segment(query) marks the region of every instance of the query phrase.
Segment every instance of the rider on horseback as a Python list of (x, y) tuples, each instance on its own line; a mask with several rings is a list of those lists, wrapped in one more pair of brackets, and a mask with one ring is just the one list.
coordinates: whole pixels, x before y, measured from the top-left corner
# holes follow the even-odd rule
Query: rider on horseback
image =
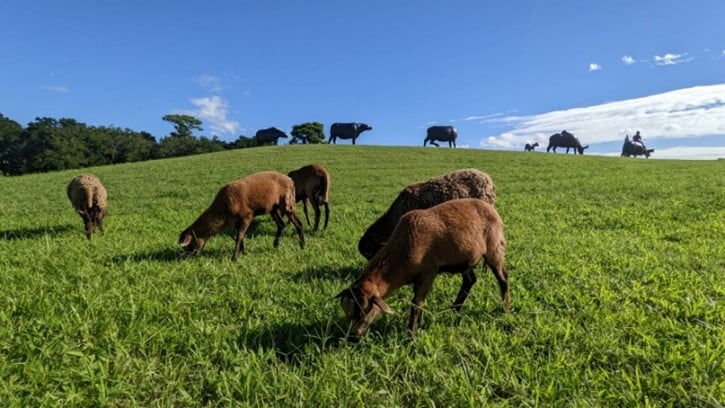
[(646, 147), (642, 140), (642, 138), (640, 134), (640, 132), (638, 129), (632, 139), (632, 142), (638, 144), (642, 146), (642, 148), (646, 149)]

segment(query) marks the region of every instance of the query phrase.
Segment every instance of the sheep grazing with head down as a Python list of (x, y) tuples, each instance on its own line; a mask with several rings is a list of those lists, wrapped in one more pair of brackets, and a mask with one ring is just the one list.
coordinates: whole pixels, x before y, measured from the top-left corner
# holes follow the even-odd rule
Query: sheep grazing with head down
[(107, 200), (107, 193), (106, 189), (98, 178), (92, 174), (81, 174), (73, 179), (67, 187), (67, 195), (73, 207), (83, 220), (87, 239), (91, 240), (93, 232), (97, 227), (102, 234), (104, 233), (103, 220), (106, 214)]
[(459, 312), (476, 280), (475, 269), (481, 258), (493, 272), (499, 284), (505, 312), (509, 307), (509, 293), (507, 272), (504, 267), (505, 243), (502, 220), (493, 206), (483, 200), (467, 198), (451, 200), (424, 210), (413, 210), (403, 215), (392, 234), (389, 243), (376, 254), (363, 271), (361, 276), (348, 288), (338, 294), (343, 311), (352, 324), (349, 337), (354, 340), (362, 336), (380, 312), (393, 313), (392, 309), (383, 300), (403, 285), (413, 284), (414, 294), (409, 323), (410, 332), (414, 332), (419, 325), (425, 298), (431, 289), (436, 275), (441, 272), (461, 273), (463, 278), (462, 285), (453, 304), (453, 309)]
[(307, 200), (311, 202), (315, 215), (315, 219), (313, 231), (318, 231), (321, 214), (320, 205), (324, 205), (325, 211), (324, 229), (327, 228), (329, 216), (329, 204), (330, 176), (326, 168), (319, 164), (311, 164), (289, 172), (288, 175), (294, 182), (297, 202), (302, 201), (304, 212), (308, 227), (310, 224), (307, 207)]
[(489, 175), (477, 169), (470, 168), (455, 171), (426, 181), (409, 185), (402, 190), (386, 212), (365, 231), (358, 244), (358, 250), (369, 261), (385, 244), (399, 220), (406, 212), (416, 209), (425, 209), (449, 200), (465, 198), (479, 198), (493, 205), (496, 197), (496, 191), (494, 183)]
[(179, 245), (188, 253), (195, 255), (201, 251), (209, 238), (220, 231), (234, 227), (237, 231), (235, 249), (231, 261), (236, 261), (240, 252), (244, 255), (244, 236), (253, 218), (258, 215), (270, 214), (277, 226), (277, 230), (274, 242), (274, 248), (278, 246), (281, 234), (286, 225), (283, 220), (284, 215), (295, 227), (299, 237), (300, 248), (304, 248), (304, 237), (301, 224), (295, 213), (295, 191), (293, 182), (290, 178), (280, 173), (272, 171), (264, 171), (230, 182), (221, 188), (208, 209), (201, 214), (194, 222), (180, 234)]

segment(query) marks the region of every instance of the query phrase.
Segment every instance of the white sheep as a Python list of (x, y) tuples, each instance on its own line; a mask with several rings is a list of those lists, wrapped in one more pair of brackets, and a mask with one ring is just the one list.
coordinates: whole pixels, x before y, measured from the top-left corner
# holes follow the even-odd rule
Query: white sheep
[(107, 200), (107, 193), (106, 189), (98, 178), (92, 174), (81, 174), (73, 179), (66, 188), (67, 195), (73, 207), (83, 220), (87, 239), (91, 240), (94, 229), (98, 228), (102, 235), (104, 232), (103, 220), (106, 214)]

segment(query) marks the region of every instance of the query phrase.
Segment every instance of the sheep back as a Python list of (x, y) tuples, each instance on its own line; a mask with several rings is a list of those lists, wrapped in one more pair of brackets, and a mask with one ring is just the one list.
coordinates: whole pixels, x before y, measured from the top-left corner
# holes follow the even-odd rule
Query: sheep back
[(298, 202), (307, 199), (313, 200), (318, 203), (325, 203), (329, 202), (330, 182), (330, 177), (329, 173), (325, 167), (319, 164), (311, 164), (289, 172), (288, 175), (293, 181), (295, 186), (296, 200)]
[(503, 221), (492, 205), (480, 199), (452, 199), (426, 209), (412, 210), (403, 215), (393, 231), (388, 244), (380, 251), (383, 255), (399, 257), (409, 265), (427, 265), (436, 271), (443, 266), (470, 264), (475, 263), (490, 250), (502, 253), (505, 249), (505, 239), (503, 233)]
[(94, 229), (99, 228), (103, 233), (103, 226), (102, 221), (106, 214), (107, 200), (107, 190), (96, 176), (87, 172), (76, 177), (69, 183), (66, 190), (67, 195), (73, 207), (82, 218), (85, 226), (87, 238), (90, 239)]
[[(453, 307), (459, 311), (476, 279), (474, 269), (482, 258), (493, 272), (499, 284), (504, 305), (504, 310), (508, 310), (509, 300), (508, 280), (504, 265), (505, 249), (504, 224), (494, 207), (481, 199), (468, 198), (450, 200), (426, 209), (411, 210), (401, 217), (393, 232), (387, 245), (380, 249), (364, 269), (360, 277), (350, 287), (339, 294), (343, 310), (352, 323), (350, 336), (355, 339), (364, 333), (380, 311), (393, 313), (383, 299), (404, 285), (414, 284), (414, 296), (409, 329), (414, 332), (420, 319), (421, 307), (436, 275), (440, 272), (460, 273), (464, 274), (462, 285)], [(372, 308), (373, 303), (379, 308)]]
[(301, 229), (295, 210), (295, 194), (293, 181), (289, 177), (274, 171), (263, 171), (229, 182), (220, 189), (209, 207), (187, 228), (182, 232), (179, 238), (179, 243), (187, 252), (198, 253), (204, 246), (208, 238), (220, 231), (236, 226), (241, 226), (237, 239), (237, 248), (232, 259), (235, 260), (240, 248), (243, 252), (243, 237), (252, 218), (256, 216), (271, 213), (275, 220), (279, 220), (275, 248), (284, 225), (280, 217), (286, 215), (295, 226), (300, 236), (300, 247), (304, 245)]
[(399, 194), (386, 212), (367, 229), (361, 238), (358, 245), (359, 252), (369, 260), (388, 239), (399, 220), (406, 213), (412, 210), (429, 208), (433, 206), (452, 199), (477, 198), (494, 205), (496, 196), (496, 190), (493, 181), (489, 175), (477, 169), (470, 168), (455, 171), (426, 181), (412, 184), (404, 188)]

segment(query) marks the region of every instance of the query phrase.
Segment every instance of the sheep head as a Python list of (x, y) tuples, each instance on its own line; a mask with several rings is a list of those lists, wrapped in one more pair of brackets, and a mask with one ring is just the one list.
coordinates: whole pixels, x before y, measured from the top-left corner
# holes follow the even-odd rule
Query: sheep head
[(356, 340), (364, 334), (381, 311), (390, 314), (395, 313), (385, 302), (379, 294), (367, 294), (360, 285), (354, 285), (339, 293), (335, 298), (340, 298), (341, 306), (347, 318), (351, 324), (349, 335), (350, 339)]
[(205, 240), (198, 237), (193, 229), (187, 229), (180, 234), (179, 240), (179, 244), (187, 255), (196, 256), (201, 251), (205, 244)]

